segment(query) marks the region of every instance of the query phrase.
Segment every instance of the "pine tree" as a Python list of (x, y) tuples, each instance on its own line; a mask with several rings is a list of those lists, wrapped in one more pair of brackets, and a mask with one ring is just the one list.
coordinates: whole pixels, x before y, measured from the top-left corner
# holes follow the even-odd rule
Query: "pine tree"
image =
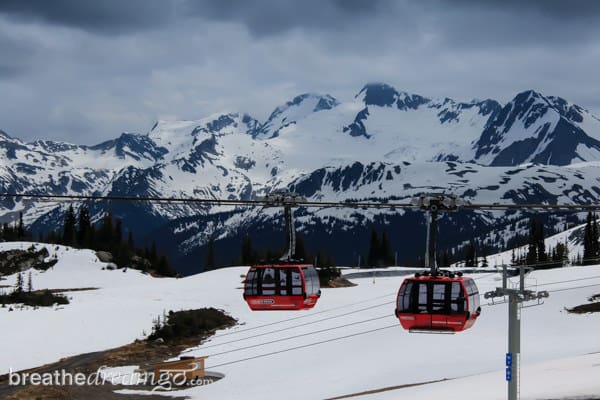
[(207, 247), (206, 270), (212, 270), (216, 268), (215, 254), (214, 243), (214, 239), (210, 237)]
[(544, 226), (542, 221), (537, 221), (536, 234), (537, 258), (537, 262), (542, 263), (547, 262), (547, 257), (545, 249), (545, 239)]
[(538, 258), (537, 249), (538, 249), (537, 242), (537, 226), (536, 221), (532, 218), (530, 218), (529, 223), (530, 232), (529, 230), (528, 252), (526, 258), (526, 265), (533, 265), (537, 263)]
[(133, 251), (135, 250), (135, 243), (133, 233), (131, 228), (129, 228), (128, 231), (128, 236), (127, 243), (130, 250)]
[(377, 266), (380, 256), (379, 252), (380, 250), (380, 244), (378, 236), (376, 230), (372, 228), (370, 240), (370, 244), (368, 258), (368, 262), (371, 267)]
[(587, 260), (593, 259), (595, 257), (594, 253), (595, 247), (594, 241), (595, 241), (593, 229), (592, 214), (591, 212), (588, 212), (587, 219), (584, 231), (584, 236), (583, 263), (587, 263)]
[(32, 276), (31, 270), (28, 274), (27, 292), (31, 292), (33, 291)]
[(565, 266), (569, 264), (569, 250), (567, 240), (565, 237), (565, 241), (563, 245), (564, 251), (563, 250), (562, 261), (561, 259), (563, 266)]
[(79, 210), (78, 218), (77, 237), (77, 243), (79, 247), (85, 248), (90, 247), (91, 243), (91, 232), (92, 228), (91, 223), (88, 206), (82, 205)]
[(23, 220), (23, 213), (21, 212), (19, 212), (19, 218), (17, 232), (17, 238), (18, 240), (22, 240), (25, 239), (26, 235)]
[(158, 273), (163, 276), (173, 276), (174, 272), (170, 264), (166, 255), (167, 254), (162, 254), (159, 260), (157, 270)]
[(122, 243), (123, 239), (122, 235), (123, 235), (122, 223), (122, 219), (118, 217), (115, 221), (115, 223), (113, 241), (115, 245), (119, 245)]
[(17, 276), (16, 287), (15, 291), (18, 293), (22, 293), (24, 289), (23, 274), (20, 272)]
[(487, 256), (485, 255), (483, 255), (482, 263), (481, 264), (481, 268), (486, 268), (488, 267), (488, 263)]
[(475, 246), (472, 240), (466, 247), (465, 254), (465, 266), (468, 267), (475, 267), (476, 263), (476, 257)]
[(441, 266), (446, 268), (450, 266), (450, 258), (448, 250), (445, 250), (442, 255), (442, 257)]
[(314, 266), (317, 268), (323, 267), (324, 265), (324, 258), (320, 249), (317, 253), (315, 264)]
[(242, 265), (250, 265), (254, 263), (253, 256), (253, 251), (250, 237), (249, 235), (245, 235), (242, 239), (241, 252), (241, 261)]
[(383, 265), (387, 266), (391, 264), (392, 263), (391, 248), (390, 242), (385, 231), (383, 231), (381, 240), (380, 244), (380, 248), (379, 252), (380, 256), (379, 265)]
[(113, 220), (112, 211), (109, 210), (102, 218), (99, 229), (98, 234), (98, 245), (102, 251), (103, 250), (110, 251), (110, 248), (113, 242), (113, 236), (114, 232), (113, 225)]
[(157, 242), (153, 241), (149, 252), (148, 258), (151, 263), (151, 264), (156, 265), (158, 261), (158, 256), (156, 243)]
[(65, 214), (63, 228), (63, 235), (62, 240), (63, 244), (68, 245), (66, 246), (71, 246), (75, 245), (76, 218), (75, 215), (74, 210), (72, 205), (69, 206)]
[(596, 216), (595, 217), (595, 212), (592, 216), (591, 242), (592, 253), (592, 257), (596, 259), (599, 255), (600, 246), (599, 239), (599, 235)]
[(2, 238), (7, 241), (10, 241), (10, 228), (7, 222), (4, 222), (2, 226)]
[(296, 259), (303, 260), (307, 259), (306, 258), (306, 251), (304, 241), (302, 236), (298, 234), (297, 233), (296, 238), (295, 255)]

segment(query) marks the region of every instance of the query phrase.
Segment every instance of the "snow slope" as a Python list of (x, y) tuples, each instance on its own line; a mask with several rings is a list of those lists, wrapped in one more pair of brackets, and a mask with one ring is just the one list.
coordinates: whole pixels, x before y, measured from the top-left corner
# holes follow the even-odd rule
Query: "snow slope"
[[(185, 351), (185, 355), (208, 355), (207, 369), (225, 374), (224, 378), (210, 385), (165, 394), (189, 396), (193, 399), (219, 398), (224, 399), (320, 399), (400, 385), (443, 379), (450, 380), (429, 385), (389, 391), (357, 397), (368, 399), (425, 399), (438, 398), (505, 399), (504, 356), (506, 351), (507, 305), (484, 305), (482, 315), (473, 329), (456, 335), (418, 335), (404, 332), (393, 315), (395, 295), (403, 277), (356, 278), (357, 287), (323, 290), (323, 295), (316, 307), (308, 312), (250, 312), (241, 296), (241, 281), (247, 267), (234, 267), (178, 279), (156, 279), (131, 270), (125, 272), (104, 270), (91, 251), (50, 246), (51, 257), (56, 252), (60, 261), (48, 272), (33, 272), (34, 288), (57, 288), (98, 287), (96, 291), (70, 292), (71, 304), (49, 309), (0, 310), (3, 339), (0, 343), (0, 373), (36, 366), (69, 355), (104, 349), (128, 343), (150, 330), (153, 318), (165, 311), (211, 306), (223, 309), (239, 320), (239, 325), (216, 335), (198, 347)], [(599, 395), (600, 342), (597, 335), (600, 314), (570, 315), (563, 309), (587, 302), (589, 296), (600, 293), (600, 265), (533, 272), (526, 281), (551, 293), (543, 306), (522, 309), (522, 398), (554, 398)], [(482, 294), (501, 283), (499, 274), (489, 272), (473, 275)], [(0, 243), (0, 249), (28, 247), (29, 243)], [(17, 277), (11, 276), (0, 285), (13, 285)], [(40, 341), (40, 332), (47, 332)]]

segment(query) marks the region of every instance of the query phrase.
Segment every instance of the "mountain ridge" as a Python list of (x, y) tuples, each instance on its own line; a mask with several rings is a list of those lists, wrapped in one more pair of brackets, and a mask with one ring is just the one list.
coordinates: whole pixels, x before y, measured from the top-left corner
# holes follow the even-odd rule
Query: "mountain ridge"
[[(146, 134), (123, 133), (119, 137), (91, 146), (40, 140), (28, 143), (0, 132), (0, 191), (14, 193), (85, 194), (233, 199), (252, 199), (277, 189), (294, 190), (313, 200), (381, 199), (407, 199), (419, 193), (446, 190), (475, 202), (595, 202), (600, 200), (600, 172), (594, 162), (600, 161), (600, 120), (580, 106), (531, 90), (523, 91), (504, 105), (492, 99), (459, 102), (449, 98), (433, 99), (400, 91), (384, 83), (366, 84), (351, 101), (341, 101), (328, 94), (304, 93), (277, 108), (262, 122), (245, 113), (213, 114), (195, 121), (157, 121)], [(240, 210), (185, 204), (93, 204), (93, 216), (96, 220), (108, 207), (130, 227), (142, 227), (147, 241), (164, 238), (168, 230), (177, 239), (166, 250), (174, 257), (199, 258), (209, 238), (234, 243), (242, 234), (260, 226), (263, 234), (281, 219), (279, 213), (267, 213), (269, 218)], [(393, 216), (367, 210), (333, 213), (323, 210), (298, 210), (299, 231), (311, 231), (316, 238), (320, 234), (315, 227), (354, 241), (341, 231), (355, 230), (358, 236), (369, 235), (364, 223), (386, 224), (407, 221), (416, 225), (416, 216), (399, 213)], [(0, 208), (1, 219), (12, 222), (22, 211), (27, 224), (40, 231), (60, 226), (64, 204), (10, 198)], [(470, 234), (483, 237), (492, 234), (493, 228), (513, 223), (517, 216), (505, 212), (492, 223), (485, 213), (462, 216), (459, 223), (474, 226), (446, 244), (456, 246)], [(338, 258), (344, 259), (342, 240), (331, 239)], [(176, 222), (192, 216), (202, 222), (196, 227)], [(362, 248), (357, 240), (352, 246)], [(418, 254), (414, 248), (407, 253)]]

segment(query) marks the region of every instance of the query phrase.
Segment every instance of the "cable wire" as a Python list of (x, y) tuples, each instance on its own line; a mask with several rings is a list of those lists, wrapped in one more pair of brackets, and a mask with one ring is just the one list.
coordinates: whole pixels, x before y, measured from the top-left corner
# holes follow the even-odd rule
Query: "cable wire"
[(392, 293), (353, 303), (343, 305), (329, 309), (311, 312), (303, 315), (289, 318), (264, 324), (256, 326), (238, 330), (232, 332), (228, 332), (217, 335), (212, 338), (214, 340), (223, 337), (254, 330), (283, 323), (296, 320), (312, 317), (316, 315), (325, 313), (365, 303), (366, 302), (380, 299), (385, 297), (389, 297), (397, 292), (392, 292)]
[(600, 283), (596, 284), (594, 284), (576, 287), (559, 289), (551, 290), (547, 292), (551, 293), (566, 291), (571, 290), (582, 289), (587, 288), (600, 286)]
[(202, 347), (205, 348), (209, 348), (223, 345), (241, 341), (254, 338), (268, 335), (302, 327), (314, 324), (325, 321), (328, 321), (345, 316), (384, 306), (394, 303), (396, 302), (394, 301), (384, 303), (364, 308), (346, 313), (337, 315), (330, 317), (304, 323), (300, 325), (296, 325), (267, 332), (241, 338), (225, 342), (214, 344), (207, 346)]
[[(133, 196), (113, 195), (66, 195), (43, 193), (0, 193), (0, 198), (21, 198), (82, 201), (96, 200), (107, 201), (155, 202), (164, 203), (194, 203), (212, 205), (237, 206), (282, 206), (283, 202), (271, 199), (242, 200), (238, 199), (211, 199), (188, 197)], [(533, 203), (521, 204), (507, 204), (465, 203), (453, 209), (476, 210), (507, 210), (518, 209), (572, 211), (579, 212), (600, 210), (600, 204), (537, 204)], [(415, 209), (428, 210), (410, 202), (406, 203), (389, 202), (384, 199), (378, 202), (372, 201), (353, 201), (331, 202), (300, 200), (294, 200), (287, 203), (302, 207), (362, 208)]]
[(529, 287), (534, 286), (538, 287), (539, 286), (544, 286), (557, 284), (574, 282), (579, 281), (587, 280), (592, 279), (599, 279), (600, 277), (600, 276), (594, 276), (590, 277), (582, 278), (567, 280), (563, 281), (551, 282), (534, 285), (530, 285)]
[(207, 357), (212, 357), (216, 356), (230, 353), (249, 349), (267, 345), (285, 341), (298, 338), (331, 331), (348, 327), (378, 320), (385, 318), (394, 317), (390, 314), (382, 316), (360, 321), (350, 323), (328, 328), (287, 337), (265, 342), (257, 344), (225, 351), (217, 353), (211, 354)]
[(224, 363), (210, 366), (210, 368), (215, 368), (238, 363), (251, 360), (256, 359), (300, 349), (310, 347), (335, 341), (358, 336), (376, 332), (391, 328), (398, 327), (398, 323), (393, 325), (385, 326), (386, 327), (377, 328), (366, 331), (356, 333), (334, 338), (321, 341), (293, 347), (268, 353), (258, 355)]

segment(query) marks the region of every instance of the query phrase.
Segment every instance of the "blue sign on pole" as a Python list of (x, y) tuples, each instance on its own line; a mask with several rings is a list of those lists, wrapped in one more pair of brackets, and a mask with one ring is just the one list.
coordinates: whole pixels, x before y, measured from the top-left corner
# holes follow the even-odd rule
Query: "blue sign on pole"
[(506, 353), (506, 365), (507, 367), (511, 367), (512, 365), (512, 353)]
[(512, 369), (509, 367), (507, 367), (506, 370), (506, 381), (511, 381), (512, 379)]

